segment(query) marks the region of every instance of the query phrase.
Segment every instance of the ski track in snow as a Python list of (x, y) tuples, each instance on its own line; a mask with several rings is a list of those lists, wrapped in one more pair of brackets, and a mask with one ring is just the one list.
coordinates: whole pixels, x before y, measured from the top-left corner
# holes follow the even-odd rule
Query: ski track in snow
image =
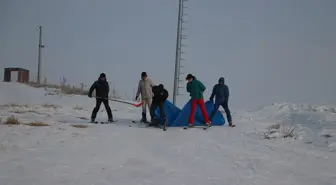
[[(23, 122), (36, 121), (42, 121), (52, 125), (47, 127), (32, 127), (25, 125), (16, 125), (12, 126), (0, 125), (0, 185), (38, 185), (55, 184), (78, 185), (183, 185), (290, 185), (334, 185), (336, 181), (336, 143), (335, 138), (336, 120), (335, 109), (287, 104), (278, 104), (253, 112), (240, 111), (235, 113), (233, 118), (237, 127), (212, 127), (205, 131), (198, 129), (183, 130), (179, 128), (169, 128), (165, 133), (160, 129), (139, 128), (131, 120), (138, 120), (141, 110), (123, 104), (111, 102), (111, 106), (115, 118), (118, 122), (111, 124), (89, 124), (87, 120), (79, 119), (84, 117), (89, 119), (95, 100), (82, 96), (54, 96), (46, 95), (43, 89), (31, 88), (21, 84), (0, 83), (0, 115), (3, 121), (7, 116), (14, 115)], [(299, 126), (299, 140), (279, 138), (268, 140), (262, 139), (262, 133), (268, 126), (280, 122), (293, 122)], [(103, 105), (97, 119), (104, 121), (107, 117)], [(70, 124), (87, 124), (89, 128), (74, 128)], [(325, 138), (320, 136), (327, 133), (335, 137)], [(14, 104), (10, 106), (3, 106), (10, 103)]]

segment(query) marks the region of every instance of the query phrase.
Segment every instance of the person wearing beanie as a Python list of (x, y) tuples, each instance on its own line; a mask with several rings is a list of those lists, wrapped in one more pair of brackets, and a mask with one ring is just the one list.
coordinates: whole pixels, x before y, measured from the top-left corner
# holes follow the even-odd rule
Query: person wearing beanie
[(209, 99), (213, 102), (213, 98), (215, 97), (215, 101), (214, 108), (211, 114), (210, 115), (210, 120), (212, 120), (212, 119), (218, 110), (221, 105), (225, 111), (227, 119), (228, 122), (230, 127), (234, 127), (236, 126), (232, 124), (232, 119), (230, 111), (228, 106), (229, 96), (229, 89), (227, 85), (225, 83), (224, 77), (220, 77), (218, 81), (218, 84), (214, 85), (212, 92), (212, 93)]
[(199, 81), (196, 77), (191, 74), (188, 74), (186, 78), (187, 82), (188, 81), (186, 89), (187, 89), (187, 92), (189, 92), (191, 97), (191, 110), (189, 118), (188, 125), (189, 127), (193, 127), (194, 117), (196, 112), (197, 106), (198, 104), (200, 107), (201, 111), (204, 118), (204, 122), (206, 126), (211, 126), (211, 123), (208, 116), (205, 106), (203, 96), (203, 94), (206, 89), (206, 88), (203, 83)]
[(91, 117), (91, 122), (95, 122), (96, 116), (99, 110), (102, 102), (104, 104), (108, 117), (108, 122), (113, 122), (113, 117), (111, 109), (109, 105), (108, 94), (109, 96), (109, 85), (106, 79), (106, 77), (105, 73), (101, 73), (97, 81), (95, 81), (92, 85), (89, 90), (89, 91), (88, 95), (91, 99), (92, 97), (93, 90), (95, 90), (96, 98), (96, 105), (92, 112)]
[(142, 106), (142, 115), (141, 122), (146, 123), (150, 123), (147, 121), (146, 112), (146, 108), (147, 106), (149, 110), (150, 109), (152, 102), (153, 95), (152, 90), (153, 85), (154, 87), (152, 80), (149, 78), (148, 77), (146, 72), (142, 72), (141, 75), (141, 80), (139, 81), (137, 90), (135, 100), (138, 100), (139, 95), (141, 94), (141, 99), (143, 103)]

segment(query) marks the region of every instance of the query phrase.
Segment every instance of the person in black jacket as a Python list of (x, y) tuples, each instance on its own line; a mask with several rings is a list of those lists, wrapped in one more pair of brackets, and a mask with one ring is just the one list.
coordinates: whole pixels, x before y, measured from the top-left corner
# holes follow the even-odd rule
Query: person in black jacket
[(103, 73), (101, 73), (97, 81), (94, 82), (90, 88), (88, 95), (91, 99), (92, 97), (93, 90), (95, 90), (96, 94), (96, 105), (92, 112), (91, 118), (91, 122), (95, 122), (96, 116), (99, 110), (102, 102), (104, 104), (106, 111), (108, 115), (108, 122), (113, 122), (113, 117), (111, 109), (109, 105), (108, 95), (109, 93), (109, 85), (106, 79), (106, 75)]
[(224, 77), (220, 77), (217, 84), (213, 87), (212, 93), (209, 99), (212, 103), (215, 96), (215, 101), (214, 108), (211, 114), (210, 115), (210, 121), (214, 117), (220, 106), (222, 106), (225, 111), (227, 118), (228, 123), (229, 121), (229, 125), (230, 127), (234, 127), (236, 126), (232, 124), (232, 119), (230, 110), (228, 106), (229, 96), (229, 89), (227, 85), (226, 86), (225, 81)]
[(153, 86), (152, 89), (153, 94), (154, 94), (152, 102), (150, 109), (151, 123), (150, 122), (149, 126), (157, 126), (158, 124), (157, 119), (155, 114), (155, 110), (156, 110), (158, 106), (160, 110), (160, 116), (163, 121), (163, 123), (162, 123), (164, 130), (166, 127), (166, 116), (164, 110), (164, 103), (168, 97), (169, 96), (168, 91), (163, 88), (165, 87), (161, 84), (157, 86)]

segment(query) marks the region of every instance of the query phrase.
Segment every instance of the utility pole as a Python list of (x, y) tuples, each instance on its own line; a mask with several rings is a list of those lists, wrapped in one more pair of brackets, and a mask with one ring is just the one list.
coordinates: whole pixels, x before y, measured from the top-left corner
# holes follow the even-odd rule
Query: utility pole
[(184, 87), (179, 85), (182, 80), (180, 78), (181, 75), (183, 75), (183, 73), (181, 73), (180, 68), (185, 67), (181, 65), (181, 61), (186, 59), (181, 58), (181, 55), (185, 53), (185, 52), (182, 51), (182, 47), (186, 45), (181, 44), (183, 43), (181, 42), (186, 39), (186, 35), (183, 35), (183, 31), (187, 28), (183, 27), (183, 23), (188, 22), (183, 18), (188, 15), (184, 13), (186, 11), (184, 11), (187, 7), (184, 6), (184, 3), (188, 1), (186, 0), (179, 0), (178, 18), (177, 31), (176, 44), (175, 63), (174, 85), (173, 96), (173, 104), (176, 105), (176, 99), (178, 95), (182, 95), (179, 93), (179, 89)]
[(42, 52), (42, 48), (44, 48), (44, 45), (42, 45), (42, 26), (40, 26), (38, 27), (39, 31), (39, 38), (38, 53), (38, 64), (37, 79), (37, 83), (40, 84), (41, 80), (41, 63), (42, 57), (41, 59), (42, 55), (41, 57)]

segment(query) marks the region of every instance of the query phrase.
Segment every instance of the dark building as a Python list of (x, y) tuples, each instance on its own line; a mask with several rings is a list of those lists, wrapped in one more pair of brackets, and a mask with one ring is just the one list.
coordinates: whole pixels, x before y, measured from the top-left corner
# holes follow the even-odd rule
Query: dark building
[[(24, 83), (29, 82), (29, 70), (28, 70), (21, 68), (5, 68), (4, 71), (4, 82), (9, 82), (13, 81), (12, 78), (15, 79), (13, 78), (18, 79), (14, 81)], [(13, 72), (17, 72), (17, 77), (12, 77)]]

